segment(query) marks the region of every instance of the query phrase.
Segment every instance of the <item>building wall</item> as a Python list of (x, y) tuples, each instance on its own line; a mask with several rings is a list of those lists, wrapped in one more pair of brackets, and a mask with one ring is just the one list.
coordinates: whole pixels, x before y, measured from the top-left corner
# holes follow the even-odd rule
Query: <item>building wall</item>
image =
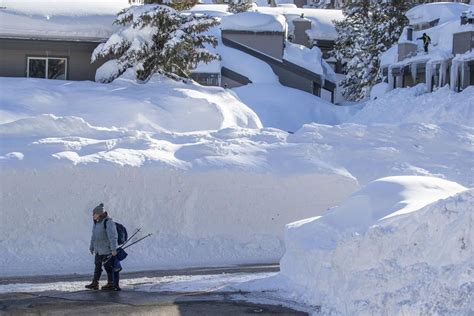
[(94, 80), (96, 69), (105, 61), (98, 61), (93, 64), (90, 61), (92, 53), (99, 43), (89, 42), (58, 41), (46, 40), (15, 39), (0, 39), (0, 76), (9, 77), (27, 77), (27, 57), (62, 57), (67, 58), (67, 80)]
[(417, 49), (417, 45), (414, 43), (399, 43), (398, 46), (398, 61), (401, 61), (411, 56), (416, 55)]
[(281, 60), (283, 56), (284, 42), (284, 33), (272, 32), (254, 32), (234, 31), (230, 31), (222, 30), (222, 37), (252, 48), (277, 59)]
[(245, 85), (228, 77), (223, 75), (221, 78), (221, 86), (225, 88), (235, 88), (240, 87)]
[(468, 51), (473, 48), (474, 48), (474, 32), (470, 31), (471, 32), (467, 32), (457, 33), (453, 35), (453, 54), (462, 54)]
[(306, 33), (307, 30), (310, 30), (312, 25), (310, 20), (304, 19), (295, 19), (293, 20), (294, 30), (294, 34), (293, 43), (294, 43), (306, 46), (306, 47), (310, 47), (310, 41), (309, 37)]
[(221, 84), (221, 77), (220, 73), (192, 73), (190, 77), (194, 80), (200, 84), (204, 86), (220, 86)]

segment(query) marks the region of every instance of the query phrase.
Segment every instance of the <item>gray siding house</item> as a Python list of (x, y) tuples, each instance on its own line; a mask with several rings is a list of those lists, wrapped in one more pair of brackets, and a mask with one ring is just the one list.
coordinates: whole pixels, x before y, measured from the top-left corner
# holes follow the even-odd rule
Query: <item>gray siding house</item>
[[(95, 80), (96, 70), (107, 60), (98, 60), (91, 64), (91, 57), (94, 50), (99, 44), (105, 42), (117, 29), (113, 22), (120, 8), (113, 8), (109, 14), (58, 15), (52, 16), (22, 14), (14, 10), (0, 9), (0, 19), (9, 23), (0, 23), (0, 76), (11, 77), (23, 77), (66, 80)], [(241, 14), (227, 16), (221, 27), (222, 44), (239, 50), (263, 61), (269, 65), (283, 85), (302, 90), (334, 102), (336, 85), (333, 80), (322, 73), (315, 72), (294, 60), (290, 61), (285, 58), (285, 45), (287, 45), (287, 21), (284, 15), (248, 12)], [(191, 76), (198, 83), (209, 86), (236, 87), (252, 83), (250, 79), (243, 75), (236, 69), (221, 67), (220, 60), (207, 65), (198, 64)], [(241, 19), (246, 13), (253, 16)]]
[(96, 70), (104, 61), (97, 61), (91, 65), (90, 59), (93, 51), (97, 46), (99, 42), (88, 40), (39, 39), (32, 39), (10, 38), (0, 37), (0, 76), (11, 77), (24, 77), (69, 80), (94, 80)]
[(81, 14), (77, 15), (67, 10), (61, 10), (60, 6), (51, 11), (56, 14), (47, 14), (40, 12), (34, 12), (39, 8), (31, 8), (32, 12), (26, 10), (20, 6), (16, 7), (14, 2), (7, 2), (8, 7), (1, 7), (0, 12), (0, 76), (13, 77), (24, 77), (69, 80), (94, 80), (96, 69), (104, 62), (100, 60), (92, 64), (90, 60), (93, 51), (99, 43), (104, 42), (118, 28), (113, 25), (116, 13), (122, 8), (117, 4), (112, 3), (98, 11), (93, 8), (81, 7)]

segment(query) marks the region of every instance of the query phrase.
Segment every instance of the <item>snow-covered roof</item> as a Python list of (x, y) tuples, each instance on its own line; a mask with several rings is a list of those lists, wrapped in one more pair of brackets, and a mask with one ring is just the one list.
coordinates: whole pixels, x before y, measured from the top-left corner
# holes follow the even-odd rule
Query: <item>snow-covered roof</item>
[(442, 2), (437, 3), (432, 3), (419, 5), (414, 7), (407, 11), (405, 15), (406, 15), (411, 25), (426, 23), (439, 19), (439, 23), (443, 23), (450, 20), (455, 19), (460, 19), (461, 13), (468, 10), (471, 6), (464, 4), (460, 3)]
[(277, 7), (258, 7), (259, 12), (270, 14), (281, 14), (285, 16), (287, 20), (289, 33), (293, 33), (293, 29), (294, 27), (292, 21), (300, 17), (303, 12), (305, 18), (310, 19), (312, 23), (312, 28), (306, 32), (311, 39), (328, 40), (334, 40), (337, 35), (334, 24), (334, 21), (342, 21), (344, 17), (341, 10), (305, 8), (298, 8), (282, 6)]
[(99, 1), (91, 0), (5, 0), (1, 2), (0, 17), (0, 37), (13, 38), (28, 38), (41, 39), (101, 41), (108, 38), (118, 27), (113, 23), (118, 12), (129, 5), (127, 0), (103, 0)]
[[(440, 18), (439, 23), (433, 27), (413, 32), (413, 41), (407, 41), (407, 27), (403, 30), (398, 43), (406, 43), (410, 42), (417, 45), (417, 51), (415, 55), (398, 62), (397, 47), (395, 46), (383, 53), (380, 57), (382, 66), (400, 67), (405, 65), (421, 63), (436, 63), (452, 58), (453, 40), (454, 34), (463, 32), (474, 31), (474, 25), (470, 24), (460, 25), (460, 16), (462, 12), (474, 9), (474, 5), (467, 5), (456, 3), (432, 3), (418, 6), (409, 11), (418, 8), (417, 13), (419, 17), (424, 14), (425, 19), (435, 19)], [(425, 32), (431, 39), (431, 43), (429, 46), (429, 53), (425, 54), (423, 50), (423, 43), (419, 39)], [(434, 8), (438, 8), (440, 11), (435, 14)], [(458, 14), (454, 14), (455, 8), (459, 9)], [(452, 12), (451, 18), (446, 12)], [(441, 12), (446, 8), (451, 9), (444, 12)], [(424, 21), (418, 23), (426, 23)], [(428, 10), (421, 10), (424, 8)]]
[(286, 20), (284, 16), (280, 15), (267, 14), (256, 12), (245, 12), (236, 14), (223, 17), (221, 21), (221, 30), (251, 31), (258, 32), (264, 32), (268, 31), (273, 32), (285, 32), (286, 28)]
[(283, 59), (293, 63), (307, 69), (312, 72), (328, 78), (334, 80), (335, 73), (329, 65), (322, 59), (322, 55), (320, 50), (317, 46), (310, 49), (305, 46), (288, 42), (287, 42), (285, 47)]
[(196, 68), (191, 72), (195, 73), (220, 73), (221, 71), (221, 61), (219, 60), (213, 60), (208, 63), (202, 62), (200, 62), (198, 63)]

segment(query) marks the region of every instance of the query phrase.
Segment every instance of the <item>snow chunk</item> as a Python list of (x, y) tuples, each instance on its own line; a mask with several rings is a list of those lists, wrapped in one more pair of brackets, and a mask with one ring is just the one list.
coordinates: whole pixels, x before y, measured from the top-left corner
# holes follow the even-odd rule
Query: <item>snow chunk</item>
[(273, 32), (286, 32), (286, 19), (281, 15), (275, 15), (265, 14), (257, 12), (244, 12), (236, 14), (223, 17), (221, 21), (221, 29), (224, 30), (249, 31), (256, 32), (264, 32), (268, 31)]
[(5, 156), (0, 156), (0, 160), (4, 159), (23, 160), (25, 155), (19, 152), (11, 152), (4, 155)]

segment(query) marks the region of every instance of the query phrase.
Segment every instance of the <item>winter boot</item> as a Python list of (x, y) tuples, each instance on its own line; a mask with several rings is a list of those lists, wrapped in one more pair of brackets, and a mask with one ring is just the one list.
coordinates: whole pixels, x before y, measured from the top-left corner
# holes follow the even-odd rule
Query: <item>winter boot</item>
[(86, 285), (85, 288), (93, 290), (98, 290), (99, 288), (99, 284), (97, 280), (93, 280), (91, 283), (91, 284)]
[(112, 284), (114, 283), (108, 282), (106, 285), (102, 286), (101, 290), (114, 290), (115, 288), (116, 287)]

